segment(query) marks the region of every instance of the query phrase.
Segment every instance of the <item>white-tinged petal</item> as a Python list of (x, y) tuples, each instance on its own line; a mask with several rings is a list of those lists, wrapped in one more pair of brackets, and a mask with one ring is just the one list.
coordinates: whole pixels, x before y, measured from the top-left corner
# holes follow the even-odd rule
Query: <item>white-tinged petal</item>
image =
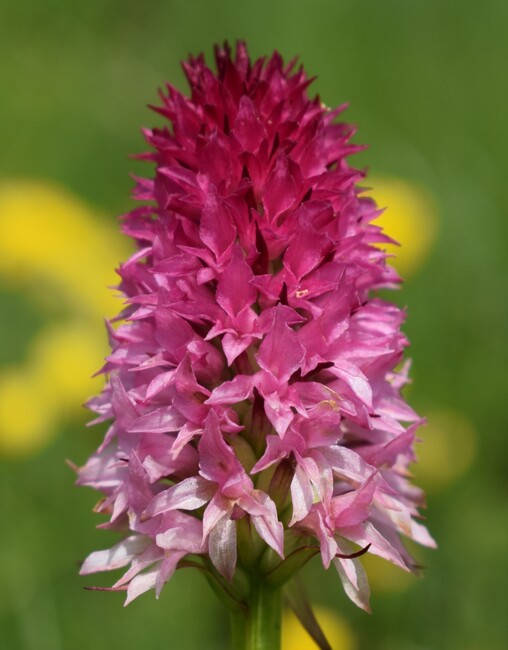
[(152, 543), (141, 555), (137, 556), (133, 559), (130, 567), (114, 585), (114, 588), (126, 585), (137, 575), (142, 571), (162, 559), (163, 555), (163, 551), (154, 544)]
[(216, 568), (227, 580), (231, 581), (234, 574), (237, 558), (237, 548), (236, 541), (237, 537), (236, 530), (236, 522), (232, 520), (227, 515), (220, 519), (212, 529), (209, 535), (208, 545), (210, 558)]
[(389, 561), (403, 569), (409, 571), (408, 567), (398, 550), (368, 521), (360, 525), (342, 529), (340, 532), (342, 536), (358, 544), (359, 546), (364, 547), (370, 544), (369, 552), (379, 556)]
[(82, 565), (80, 571), (80, 575), (86, 575), (97, 572), (117, 569), (125, 566), (129, 564), (135, 556), (141, 554), (152, 541), (150, 538), (142, 535), (132, 535), (115, 545), (109, 549), (94, 552), (88, 556)]
[(356, 483), (362, 483), (371, 476), (377, 469), (365, 462), (357, 452), (340, 445), (334, 445), (327, 448), (321, 448), (320, 450), (328, 461), (334, 473), (338, 476), (348, 481), (352, 481)]
[(175, 571), (178, 563), (180, 560), (186, 553), (185, 551), (175, 551), (170, 553), (166, 553), (164, 558), (160, 564), (159, 572), (157, 573), (155, 589), (156, 593), (156, 598), (159, 598), (162, 589), (166, 582), (171, 578)]
[(333, 373), (348, 385), (359, 399), (370, 409), (372, 408), (372, 389), (368, 380), (362, 371), (355, 365), (343, 359), (341, 359), (333, 368)]
[(129, 584), (127, 591), (127, 597), (124, 606), (126, 606), (141, 594), (155, 587), (159, 570), (159, 567), (156, 567), (147, 572), (139, 574), (135, 577), (132, 580)]
[(284, 558), (284, 528), (281, 522), (278, 521), (277, 510), (275, 504), (269, 496), (260, 490), (254, 490), (253, 495), (266, 510), (265, 514), (259, 515), (251, 515), (252, 522), (261, 538), (278, 553), (281, 558)]
[(371, 609), (369, 604), (370, 590), (367, 577), (362, 565), (358, 559), (348, 559), (336, 558), (333, 561), (342, 582), (345, 593), (356, 605), (370, 613)]
[(234, 505), (232, 501), (222, 496), (221, 492), (217, 492), (208, 505), (203, 515), (203, 541), (205, 541), (212, 530), (223, 517), (229, 517), (233, 511)]
[(309, 512), (313, 502), (313, 493), (310, 481), (306, 473), (301, 465), (297, 465), (295, 471), (293, 479), (291, 483), (291, 491), (293, 511), (292, 517), (289, 525), (292, 526), (297, 522), (302, 520)]

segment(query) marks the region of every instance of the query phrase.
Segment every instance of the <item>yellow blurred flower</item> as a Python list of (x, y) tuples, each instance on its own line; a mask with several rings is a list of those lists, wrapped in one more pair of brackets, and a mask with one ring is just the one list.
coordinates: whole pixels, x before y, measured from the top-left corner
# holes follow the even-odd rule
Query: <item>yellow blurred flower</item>
[(67, 190), (48, 183), (21, 180), (0, 183), (0, 277), (16, 288), (21, 287), (38, 293), (53, 292), (56, 299), (65, 301), (73, 312), (112, 316), (118, 312), (118, 302), (107, 287), (117, 284), (118, 279), (113, 269), (126, 255), (125, 245), (119, 236), (114, 221), (106, 226), (89, 207)]
[(53, 403), (46, 402), (39, 389), (39, 385), (31, 372), (23, 368), (11, 368), (0, 373), (0, 454), (21, 455), (29, 453), (45, 444), (52, 432), (55, 416)]
[(99, 389), (101, 379), (90, 380), (92, 373), (99, 368), (107, 348), (102, 316), (118, 313), (121, 304), (107, 287), (118, 283), (112, 268), (129, 254), (115, 223), (104, 224), (91, 209), (65, 189), (37, 181), (12, 181), (0, 184), (0, 281), (11, 288), (42, 300), (47, 307), (58, 305), (59, 321), (57, 325), (50, 322), (31, 342), (23, 363), (15, 367), (0, 369), (0, 453), (21, 455), (33, 453), (54, 436), (60, 418), (80, 414), (80, 403)]
[(397, 257), (389, 259), (391, 265), (395, 267), (403, 278), (411, 276), (423, 264), (431, 249), (436, 236), (437, 226), (437, 209), (433, 197), (424, 189), (410, 182), (396, 178), (371, 178), (368, 184), (373, 188), (367, 193), (373, 197), (380, 208), (385, 208), (384, 212), (375, 222), (382, 227), (386, 234), (398, 242), (400, 246), (389, 244), (380, 244), (378, 247)]
[(414, 574), (399, 570), (401, 569), (382, 558), (368, 553), (362, 557), (362, 563), (368, 576), (371, 589), (373, 594), (384, 592), (398, 592), (403, 591), (414, 585), (418, 579)]
[(441, 489), (461, 477), (470, 467), (474, 459), (476, 451), (476, 433), (473, 425), (467, 417), (460, 412), (448, 408), (429, 412), (427, 417), (428, 425), (418, 431), (418, 436), (422, 439), (423, 443), (417, 447), (418, 462), (414, 469), (418, 481), (426, 491)]
[(33, 341), (25, 364), (0, 371), (0, 453), (15, 455), (29, 454), (41, 447), (53, 437), (58, 419), (79, 414), (80, 406), (87, 397), (100, 389), (101, 378), (89, 379), (99, 366), (106, 350), (105, 333), (98, 336), (93, 327), (78, 322), (60, 326), (49, 326), (40, 332)]
[[(320, 606), (314, 606), (313, 609), (317, 619), (323, 631), (333, 650), (357, 650), (357, 643), (355, 637), (348, 623), (334, 611)], [(282, 632), (282, 650), (316, 650), (318, 647), (302, 626), (298, 619), (291, 610), (286, 610), (283, 617)]]

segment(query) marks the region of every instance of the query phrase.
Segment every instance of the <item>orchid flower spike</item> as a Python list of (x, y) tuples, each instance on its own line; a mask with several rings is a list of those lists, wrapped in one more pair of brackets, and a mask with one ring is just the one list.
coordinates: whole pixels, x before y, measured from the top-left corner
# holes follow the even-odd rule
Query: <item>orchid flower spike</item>
[(240, 605), (248, 598), (250, 577), (255, 574), (275, 588), (288, 581), (309, 558), (318, 553), (325, 568), (333, 564), (349, 598), (364, 609), (369, 609), (369, 587), (361, 562), (362, 552), (378, 555), (407, 571), (416, 567), (400, 536), (431, 546), (434, 542), (418, 518), (424, 495), (408, 482), (416, 431), (422, 420), (400, 395), (409, 369), (402, 357), (408, 342), (401, 330), (405, 312), (375, 295), (377, 290), (396, 287), (400, 281), (381, 246), (392, 241), (374, 222), (381, 212), (359, 187), (365, 174), (351, 167), (346, 159), (363, 147), (351, 143), (355, 128), (337, 119), (346, 106), (331, 111), (307, 92), (311, 79), (293, 62), (285, 64), (278, 53), (252, 62), (242, 41), (233, 54), (227, 45), (216, 49), (216, 72), (208, 68), (202, 55), (183, 64), (191, 90), (187, 97), (168, 84), (156, 109), (171, 125), (143, 132), (151, 150), (140, 157), (155, 165), (155, 178), (138, 178), (134, 196), (141, 205), (123, 217), (123, 232), (136, 243), (136, 252), (118, 268), (126, 306), (109, 329), (111, 351), (102, 370), (108, 380), (102, 393), (88, 403), (100, 422), (111, 421), (103, 443), (78, 473), (78, 483), (100, 490), (104, 496), (96, 509), (110, 518), (102, 527), (125, 531), (125, 538), (110, 549), (92, 553), (82, 565), (81, 574), (123, 568), (126, 572), (111, 589), (127, 590), (127, 603), (151, 588), (159, 593), (178, 567), (197, 566), (217, 585), (227, 602)]

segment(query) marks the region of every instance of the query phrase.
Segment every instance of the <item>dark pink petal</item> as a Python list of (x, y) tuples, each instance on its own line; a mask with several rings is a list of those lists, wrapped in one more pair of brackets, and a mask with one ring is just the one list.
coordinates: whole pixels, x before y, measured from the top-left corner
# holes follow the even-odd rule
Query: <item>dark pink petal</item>
[(233, 132), (245, 151), (256, 153), (263, 139), (266, 139), (266, 131), (263, 123), (256, 111), (255, 105), (249, 97), (245, 95), (240, 98), (239, 108), (233, 130)]
[(166, 307), (158, 306), (155, 312), (156, 332), (156, 337), (157, 343), (167, 350), (171, 351), (171, 357), (174, 361), (179, 362), (183, 358), (186, 348), (195, 335), (191, 327), (186, 321)]
[[(157, 395), (173, 384), (175, 374), (173, 370), (167, 372), (163, 372), (157, 375), (150, 383), (147, 389), (146, 394), (146, 399), (149, 400)], [(154, 363), (139, 369), (147, 369), (147, 367), (153, 367), (158, 364), (155, 361)]]
[(138, 416), (138, 410), (125, 389), (121, 380), (117, 375), (113, 374), (110, 378), (110, 382), (112, 387), (112, 395), (111, 402), (113, 412), (116, 418), (118, 427), (126, 430), (130, 425)]
[(275, 376), (280, 383), (287, 382), (290, 376), (299, 368), (304, 356), (304, 350), (299, 341), (296, 333), (286, 324), (286, 320), (281, 310), (277, 310), (274, 315), (272, 326), (262, 343), (256, 356), (258, 362), (261, 367)]
[(211, 395), (206, 401), (207, 404), (232, 404), (240, 402), (248, 398), (252, 395), (253, 387), (253, 377), (245, 375), (237, 375), (233, 380), (224, 382), (212, 391)]
[(233, 318), (237, 316), (242, 310), (249, 306), (255, 301), (257, 293), (255, 289), (250, 283), (254, 276), (250, 267), (246, 261), (239, 244), (237, 244), (232, 248), (231, 260), (222, 273), (218, 281), (216, 297), (217, 301), (227, 314)]
[(300, 229), (295, 235), (286, 251), (283, 260), (285, 266), (295, 277), (298, 281), (304, 276), (311, 272), (324, 258), (327, 253), (332, 250), (333, 242), (325, 235), (309, 229)]
[(217, 260), (220, 260), (227, 251), (231, 249), (236, 236), (236, 231), (231, 217), (224, 203), (211, 191), (208, 196), (203, 207), (199, 230), (201, 239), (210, 249), (214, 253)]
[(300, 193), (294, 174), (294, 170), (290, 164), (286, 155), (281, 151), (277, 157), (275, 165), (268, 177), (263, 192), (263, 204), (268, 220), (273, 221), (280, 214), (286, 210), (294, 206)]
[(227, 360), (228, 366), (231, 366), (236, 359), (252, 344), (254, 337), (248, 336), (243, 336), (239, 337), (236, 333), (231, 333), (227, 332), (222, 339), (222, 347)]

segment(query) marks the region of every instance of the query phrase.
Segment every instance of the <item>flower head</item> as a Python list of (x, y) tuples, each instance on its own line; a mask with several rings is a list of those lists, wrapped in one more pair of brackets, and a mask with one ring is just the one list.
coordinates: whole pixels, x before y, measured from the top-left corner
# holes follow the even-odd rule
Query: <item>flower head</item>
[(399, 394), (407, 379), (407, 364), (400, 366), (407, 341), (400, 329), (405, 313), (372, 294), (374, 290), (393, 286), (400, 280), (377, 245), (391, 241), (373, 222), (379, 213), (373, 200), (363, 197), (358, 184), (365, 175), (349, 166), (345, 159), (361, 147), (349, 143), (355, 128), (335, 120), (345, 107), (332, 111), (307, 94), (310, 81), (303, 70), (284, 64), (279, 54), (251, 63), (244, 44), (239, 42), (234, 58), (227, 46), (216, 50), (217, 73), (210, 71), (201, 55), (183, 64), (192, 91), (188, 98), (169, 85), (158, 110), (172, 126), (143, 132), (152, 150), (141, 157), (156, 164), (155, 179), (138, 179), (135, 196), (143, 204), (124, 217), (123, 229), (139, 248), (120, 268), (120, 288), (128, 300), (117, 329), (110, 328), (111, 353), (102, 371), (110, 377), (101, 395), (89, 403), (100, 421), (113, 420), (100, 449), (79, 472), (78, 482), (101, 490), (106, 496), (97, 509), (110, 515), (109, 527), (130, 531), (127, 538), (108, 551), (95, 552), (84, 562), (82, 573), (128, 567), (114, 588), (128, 588), (128, 601), (152, 587), (159, 591), (178, 565), (198, 564), (235, 596), (241, 592), (241, 576), (255, 567), (268, 579), (281, 582), (318, 551), (326, 568), (333, 562), (351, 600), (368, 608), (368, 586), (358, 555), (368, 550), (408, 570), (414, 563), (400, 540), (400, 534), (427, 545), (434, 544), (424, 527), (415, 521), (423, 495), (406, 480), (416, 430), (421, 421)]

